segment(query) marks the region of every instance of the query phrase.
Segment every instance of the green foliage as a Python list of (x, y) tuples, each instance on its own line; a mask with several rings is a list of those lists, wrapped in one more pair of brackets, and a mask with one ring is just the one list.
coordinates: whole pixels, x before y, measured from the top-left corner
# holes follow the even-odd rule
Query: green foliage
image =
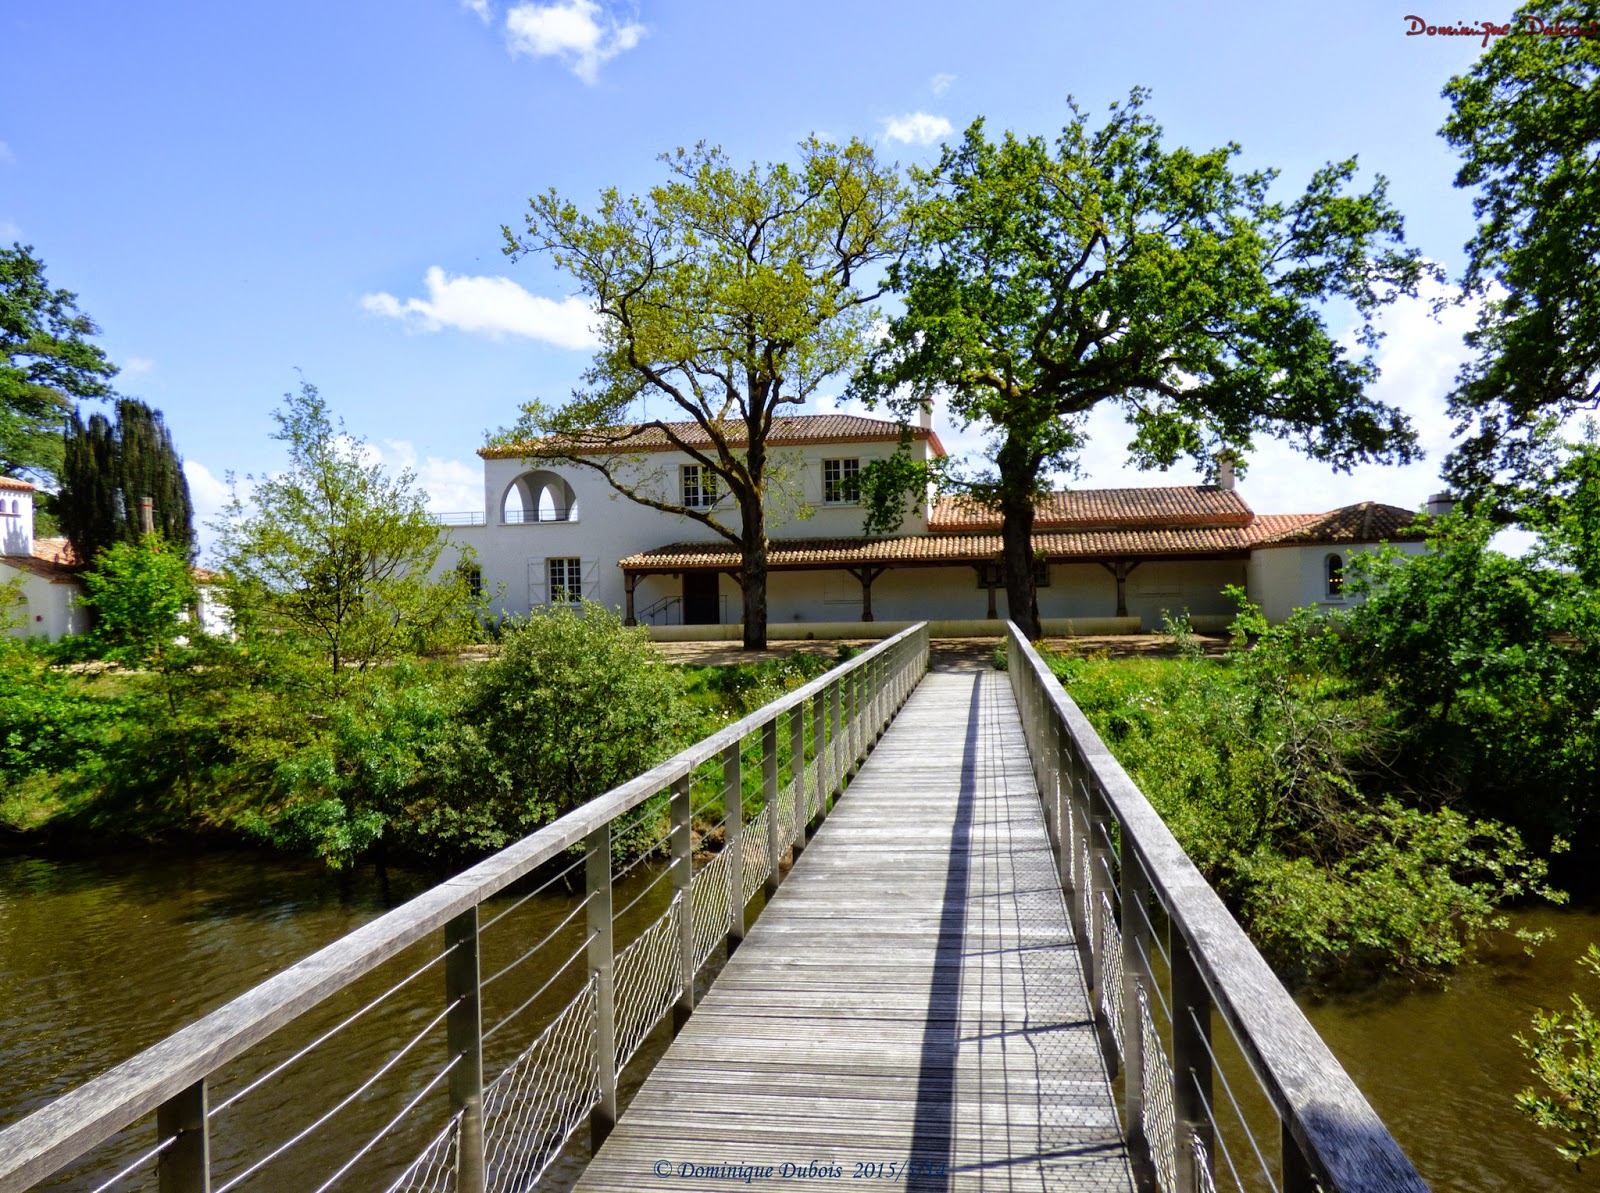
[(1593, 117), (1596, 84), (1600, 81), (1600, 41), (1590, 36), (1541, 36), (1520, 32), (1530, 17), (1567, 24), (1593, 20), (1593, 7), (1572, 1), (1521, 5), (1512, 21), (1519, 31), (1501, 38), (1443, 90), (1453, 109), (1440, 132), (1464, 158), (1455, 184), (1475, 189), (1474, 208), (1479, 224), (1468, 250), (1463, 290), (1479, 304), (1478, 324), (1466, 339), (1477, 355), (1459, 372), (1450, 411), (1476, 431), (1448, 461), (1451, 480), (1471, 493), (1491, 488), (1502, 473), (1525, 476), (1537, 467), (1540, 438), (1549, 425), (1594, 405), (1594, 379), (1600, 366), (1600, 224), (1593, 216), (1600, 202), (1600, 181), (1592, 168), (1600, 134)]
[(820, 654), (797, 652), (786, 657), (733, 666), (721, 665), (681, 668), (687, 681), (684, 695), (692, 702), (709, 706), (729, 720), (737, 719), (770, 703), (788, 691), (817, 677), (834, 665), (834, 661)]
[(417, 812), (419, 829), (439, 845), (478, 851), (503, 846), (655, 764), (682, 746), (696, 722), (684, 700), (681, 674), (663, 664), (645, 629), (624, 627), (611, 611), (588, 603), (579, 614), (562, 606), (509, 625), (498, 654), (473, 672), (458, 715), (435, 797)]
[(153, 529), (187, 559), (194, 554), (193, 510), (182, 464), (160, 413), (131, 398), (117, 399), (115, 424), (96, 412), (85, 426), (75, 410), (67, 420), (61, 484), (57, 505), (61, 528), (80, 559), (89, 561), (116, 542), (137, 543), (144, 535), (140, 503), (145, 497), (152, 501)]
[[(1544, 1093), (1531, 1088), (1516, 1094), (1517, 1106), (1542, 1127), (1565, 1136), (1556, 1151), (1579, 1167), (1590, 1156), (1600, 1155), (1600, 1018), (1576, 991), (1570, 995), (1572, 1010), (1565, 1012), (1537, 1010), (1532, 1021), (1531, 1037), (1515, 1037), (1544, 1087)], [(1600, 949), (1591, 943), (1579, 963), (1593, 978), (1600, 978)]]
[(92, 567), (82, 576), (85, 589), (84, 603), (95, 611), (95, 623), (89, 639), (98, 656), (136, 667), (157, 660), (170, 650), (184, 628), (182, 616), (192, 611), (197, 599), (187, 558), (155, 534), (136, 544), (120, 542), (98, 554)]
[[(959, 479), (956, 488), (1001, 514), (1008, 607), (1030, 638), (1038, 636), (1030, 541), (1034, 502), (1050, 475), (1074, 467), (1087, 413), (1103, 401), (1118, 404), (1134, 428), (1131, 455), (1142, 466), (1167, 468), (1186, 455), (1212, 471), (1220, 451), (1241, 457), (1258, 434), (1292, 441), (1310, 456), (1342, 468), (1367, 459), (1413, 459), (1416, 438), (1403, 412), (1370, 398), (1376, 309), (1415, 288), (1430, 269), (1416, 251), (1401, 251), (1402, 224), (1380, 176), (1366, 194), (1350, 193), (1354, 159), (1318, 169), (1302, 194), (1286, 202), (1268, 196), (1276, 172), (1236, 170), (1236, 144), (1202, 153), (1164, 145), (1161, 130), (1143, 111), (1146, 92), (1137, 90), (1096, 129), (1078, 106), (1054, 146), (1041, 137), (987, 139), (981, 119), (929, 170), (912, 172), (929, 193), (915, 208), (913, 252), (890, 272), (906, 303), (852, 384), (855, 393), (906, 414), (945, 392), (956, 417), (992, 432), (993, 468)], [(1368, 353), (1352, 359), (1324, 324), (1324, 303), (1347, 302), (1363, 320), (1356, 337)]]
[(42, 261), (34, 256), (32, 247), (14, 243), (10, 249), (0, 248), (0, 408), (0, 473), (49, 481), (58, 477), (62, 462), (61, 421), (73, 408), (73, 399), (99, 399), (112, 395), (108, 381), (117, 371), (101, 349), (87, 340), (99, 330), (88, 316), (76, 309), (74, 293), (49, 288)]
[(1515, 829), (1445, 808), (1421, 806), (1390, 789), (1395, 742), (1376, 699), (1350, 694), (1327, 668), (1340, 646), (1326, 624), (1303, 612), (1283, 626), (1267, 626), (1256, 609), (1245, 603), (1234, 649), (1227, 660), (1054, 661), (1071, 694), (1207, 877), (1218, 888), (1269, 961), (1285, 976), (1320, 983), (1347, 983), (1381, 971), (1416, 977), (1438, 973), (1466, 957), (1482, 934), (1503, 925), (1497, 909), (1508, 900), (1546, 895), (1544, 862), (1530, 855)]
[(350, 437), (312, 385), (305, 384), (274, 413), (279, 428), (274, 437), (288, 446), (288, 469), (255, 478), (248, 497), (235, 492), (218, 527), (218, 554), (226, 576), (225, 593), (236, 631), (258, 651), (277, 656), (281, 671), (326, 692), (338, 692), (358, 673), (377, 663), (453, 646), (470, 639), (481, 600), (474, 597), (460, 568), (439, 566), (448, 541), (428, 512), (412, 472), (390, 478), (380, 464), (369, 462), (363, 442)]
[[(860, 357), (875, 294), (860, 277), (902, 250), (904, 193), (897, 174), (859, 140), (839, 147), (811, 138), (800, 147), (800, 163), (736, 169), (721, 151), (704, 145), (663, 156), (672, 177), (641, 199), (606, 190), (593, 216), (551, 192), (532, 199), (522, 235), (504, 229), (508, 255), (547, 251), (593, 304), (601, 346), (571, 401), (558, 409), (538, 402), (525, 406), (517, 426), (495, 438), (534, 459), (557, 460), (592, 469), (629, 500), (695, 521), (740, 548), (745, 568), (745, 646), (763, 649), (766, 636), (766, 515), (785, 470), (766, 448), (775, 417), (799, 407), (831, 377), (850, 371)], [(673, 481), (663, 486), (653, 460), (627, 450), (645, 434), (663, 438), (717, 477), (717, 490), (732, 499), (718, 507), (684, 506)], [(639, 401), (665, 403), (665, 419), (633, 423)], [(687, 418), (708, 437), (684, 435), (670, 424)]]
[(433, 796), (443, 759), (458, 728), (456, 718), (463, 681), (455, 670), (403, 664), (370, 675), (332, 706), (320, 733), (277, 764), (274, 777), (284, 808), (274, 820), (258, 825), (259, 834), (280, 847), (310, 850), (337, 870), (395, 833), (418, 854), (436, 853), (436, 843), (415, 836), (408, 805)]
[(1494, 528), (1486, 519), (1454, 517), (1435, 523), (1425, 555), (1356, 556), (1350, 566), (1350, 586), (1368, 598), (1347, 613), (1338, 664), (1354, 690), (1378, 698), (1403, 748), (1395, 764), (1439, 792), (1479, 812), (1507, 819), (1544, 841), (1558, 835), (1587, 840), (1600, 810), (1594, 795), (1600, 790), (1600, 599), (1579, 568), (1583, 548), (1570, 547), (1593, 533), (1574, 521), (1562, 532), (1548, 533), (1532, 557), (1510, 558), (1487, 547)]

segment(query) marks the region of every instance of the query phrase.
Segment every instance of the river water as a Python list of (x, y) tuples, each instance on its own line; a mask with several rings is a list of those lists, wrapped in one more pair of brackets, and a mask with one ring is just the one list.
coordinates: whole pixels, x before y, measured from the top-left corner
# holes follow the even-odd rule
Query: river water
[[(392, 872), (386, 893), (368, 873), (343, 880), (308, 865), (245, 854), (55, 860), (0, 857), (0, 1127), (227, 1001), (234, 995), (423, 889), (423, 876)], [(1600, 1163), (1579, 1174), (1557, 1156), (1547, 1137), (1516, 1111), (1511, 1098), (1530, 1081), (1512, 1034), (1526, 1030), (1534, 1007), (1561, 1005), (1582, 980), (1575, 961), (1590, 940), (1600, 941), (1600, 913), (1538, 910), (1517, 915), (1518, 926), (1555, 929), (1558, 937), (1530, 960), (1510, 938), (1443, 990), (1404, 988), (1303, 1004), (1311, 1018), (1435, 1190), (1600, 1190)], [(296, 1131), (307, 1115), (300, 1104), (323, 1082), (309, 1076), (301, 1086), (286, 1082), (216, 1139), (218, 1166), (224, 1172)], [(399, 1024), (360, 1026), (350, 1033), (354, 1051), (390, 1049), (441, 1005), (437, 981), (406, 988)], [(557, 891), (520, 908), (506, 943), (485, 942), (485, 974), (515, 955), (518, 941), (537, 940), (573, 903)], [(328, 1157), (309, 1144), (292, 1152), (246, 1188), (310, 1190), (327, 1170)], [(513, 975), (497, 1003), (486, 998), (485, 1023), (535, 990), (535, 977)], [(369, 1131), (391, 1115), (398, 1094), (355, 1109), (351, 1128)], [(115, 1168), (109, 1153), (93, 1171), (79, 1170), (50, 1187), (89, 1190)], [(377, 1173), (416, 1151), (417, 1138), (400, 1138), (371, 1156)], [(667, 1039), (659, 1030), (629, 1078), (634, 1085)], [(568, 1184), (585, 1159), (581, 1151), (562, 1164), (554, 1184)], [(255, 1063), (257, 1071), (297, 1044), (292, 1033)], [(129, 1157), (149, 1142), (147, 1125), (117, 1153)], [(637, 914), (649, 915), (665, 882), (642, 901)], [(333, 1005), (307, 1032), (348, 1008)], [(355, 1175), (347, 1188), (380, 1187)], [(396, 973), (426, 956), (401, 957)]]

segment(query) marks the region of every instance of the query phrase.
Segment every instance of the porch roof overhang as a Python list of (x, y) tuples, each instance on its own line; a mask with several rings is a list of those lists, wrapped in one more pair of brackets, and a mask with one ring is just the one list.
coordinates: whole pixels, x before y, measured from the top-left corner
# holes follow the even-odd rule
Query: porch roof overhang
[[(938, 534), (877, 539), (857, 538), (774, 540), (768, 544), (768, 571), (842, 570), (880, 568), (979, 566), (995, 562), (1003, 548), (1000, 534)], [(1216, 527), (1104, 532), (1043, 532), (1032, 535), (1033, 552), (1053, 564), (1123, 561), (1186, 561), (1241, 560), (1248, 558), (1250, 545), (1244, 528)], [(740, 548), (730, 543), (677, 543), (634, 554), (618, 562), (626, 575), (695, 572), (739, 572), (742, 563)]]

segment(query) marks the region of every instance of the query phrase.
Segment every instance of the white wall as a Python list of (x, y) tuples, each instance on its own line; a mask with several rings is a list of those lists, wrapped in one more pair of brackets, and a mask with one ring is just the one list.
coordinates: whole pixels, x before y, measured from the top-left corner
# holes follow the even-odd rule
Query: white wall
[(0, 489), (0, 555), (31, 556), (34, 522), (33, 493), (14, 490)]
[[(1250, 599), (1260, 606), (1267, 620), (1274, 623), (1284, 621), (1298, 608), (1338, 609), (1357, 602), (1360, 598), (1347, 591), (1336, 599), (1330, 599), (1326, 584), (1326, 561), (1329, 555), (1338, 554), (1344, 563), (1347, 575), (1352, 555), (1375, 548), (1373, 544), (1312, 545), (1259, 548), (1253, 551), (1248, 565), (1246, 587)], [(1425, 543), (1393, 544), (1404, 555), (1418, 555), (1426, 550)]]
[[(620, 609), (625, 603), (623, 580), (617, 561), (630, 555), (678, 542), (726, 542), (716, 532), (687, 517), (651, 509), (617, 494), (600, 474), (581, 466), (493, 458), (485, 460), (484, 527), (449, 527), (452, 541), (474, 547), (494, 611), (521, 615), (546, 602), (546, 561), (552, 557), (581, 559), (584, 597)], [(899, 445), (893, 440), (774, 450), (767, 508), (769, 539), (860, 537), (865, 510), (861, 505), (823, 505), (822, 459), (856, 458), (865, 464), (891, 456)], [(506, 496), (520, 476), (531, 471), (549, 472), (566, 481), (575, 499), (576, 517), (562, 522), (505, 523)], [(681, 499), (681, 466), (692, 461), (685, 453), (652, 451), (627, 462), (624, 471), (628, 483), (674, 504)], [(634, 606), (640, 612), (662, 597), (679, 595), (682, 584), (672, 576), (658, 576), (639, 583)], [(738, 586), (725, 577), (721, 585), (729, 618), (736, 619), (743, 605)], [(726, 496), (711, 512), (735, 532), (741, 524), (736, 506)], [(926, 511), (906, 518), (901, 534), (927, 533)], [(926, 454), (927, 440), (915, 440), (912, 451)], [(446, 566), (454, 566), (454, 552), (447, 552)]]
[(11, 611), (19, 623), (10, 631), (13, 636), (25, 637), (42, 636), (53, 642), (67, 635), (85, 632), (88, 628), (87, 612), (77, 604), (80, 587), (72, 581), (56, 581), (23, 569), (14, 568), (0, 561), (0, 582), (7, 582), (20, 574), (24, 605)]

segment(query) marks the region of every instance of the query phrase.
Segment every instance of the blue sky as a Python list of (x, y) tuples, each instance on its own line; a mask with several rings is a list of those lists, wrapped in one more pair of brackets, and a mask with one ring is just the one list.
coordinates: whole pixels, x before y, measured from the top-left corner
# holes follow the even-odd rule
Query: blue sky
[[(1470, 196), (1452, 187), (1457, 161), (1436, 133), (1447, 111), (1439, 88), (1483, 51), (1471, 38), (1406, 37), (1406, 14), (1453, 21), (1424, 0), (1339, 7), (1151, 4), (1132, 11), (1070, 3), (746, 3), (400, 0), (242, 5), (11, 0), (0, 10), (8, 77), (0, 124), (0, 241), (29, 243), (102, 328), (101, 343), (123, 370), (118, 387), (165, 411), (203, 514), (216, 509), (222, 476), (279, 467), (269, 411), (304, 375), (390, 463), (414, 465), (440, 511), (480, 505), (477, 447), (530, 397), (561, 398), (587, 362), (583, 317), (565, 280), (538, 257), (512, 264), (501, 253), (501, 224), (519, 225), (528, 197), (551, 187), (587, 206), (603, 186), (642, 192), (661, 177), (656, 153), (705, 139), (743, 161), (784, 159), (807, 133), (871, 139), (900, 162), (933, 160), (939, 138), (984, 115), (991, 130), (1052, 134), (1063, 124), (1068, 93), (1094, 113), (1143, 84), (1170, 141), (1202, 148), (1236, 140), (1248, 166), (1278, 166), (1286, 194), (1323, 162), (1357, 153), (1365, 175), (1386, 174), (1412, 243), (1456, 273), (1472, 226)], [(1318, 510), (1369, 497), (1416, 506), (1432, 491), (1450, 427), (1441, 407), (1470, 318), (1459, 310), (1436, 324), (1416, 302), (1388, 313), (1380, 394), (1414, 412), (1431, 456), (1424, 465), (1335, 475), (1274, 446), (1258, 451), (1241, 491), (1259, 512)], [(1187, 482), (1192, 475), (1129, 472), (1119, 420), (1096, 417), (1087, 484)]]

